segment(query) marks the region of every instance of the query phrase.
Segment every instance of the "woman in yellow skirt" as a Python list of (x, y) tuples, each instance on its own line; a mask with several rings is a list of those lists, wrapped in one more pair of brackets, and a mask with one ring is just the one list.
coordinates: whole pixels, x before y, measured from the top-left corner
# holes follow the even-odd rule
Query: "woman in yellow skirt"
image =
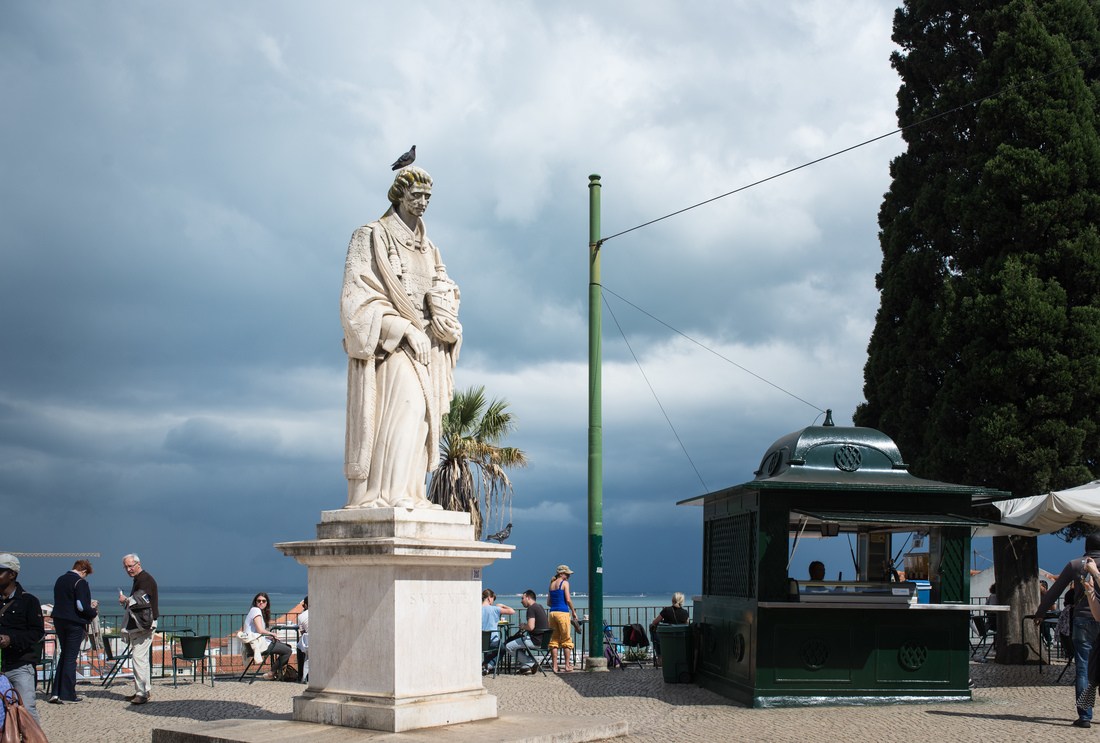
[(568, 577), (574, 573), (567, 564), (558, 565), (549, 586), (549, 621), (552, 631), (552, 636), (548, 646), (551, 651), (552, 666), (555, 673), (559, 673), (559, 653), (564, 657), (564, 672), (573, 672), (573, 652), (574, 645), (571, 635), (571, 622), (577, 616), (571, 600)]

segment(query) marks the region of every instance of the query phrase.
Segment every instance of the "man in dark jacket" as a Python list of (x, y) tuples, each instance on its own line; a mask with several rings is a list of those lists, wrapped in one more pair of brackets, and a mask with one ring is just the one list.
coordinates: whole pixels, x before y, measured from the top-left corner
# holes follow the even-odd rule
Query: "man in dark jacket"
[(48, 702), (56, 704), (81, 701), (76, 695), (76, 668), (79, 652), (88, 623), (96, 617), (98, 602), (91, 598), (90, 587), (86, 579), (93, 571), (90, 561), (83, 559), (75, 561), (72, 569), (58, 578), (54, 587), (54, 605), (52, 616), (61, 651), (57, 672), (54, 677), (53, 688)]
[(44, 637), (44, 623), (39, 599), (23, 590), (17, 579), (21, 564), (13, 554), (0, 554), (0, 659), (0, 670), (19, 693), (23, 702), (34, 718), (38, 721), (38, 714), (35, 703), (35, 666), (39, 653), (39, 646)]
[(152, 638), (159, 616), (157, 583), (153, 577), (143, 569), (139, 556), (131, 553), (122, 558), (124, 569), (133, 579), (130, 597), (119, 594), (119, 602), (126, 612), (126, 622), (122, 632), (126, 637), (131, 649), (135, 684), (134, 693), (127, 697), (131, 704), (138, 705), (148, 703), (150, 696), (150, 673)]
[[(1079, 698), (1088, 686), (1088, 659), (1100, 633), (1100, 624), (1092, 616), (1087, 601), (1079, 600), (1074, 604), (1072, 616), (1072, 639), (1074, 644), (1076, 681), (1075, 686), (1075, 700)], [(1084, 597), (1081, 580), (1086, 574), (1083, 562), (1085, 557), (1091, 557), (1100, 563), (1100, 534), (1089, 534), (1085, 541), (1085, 555), (1068, 562), (1053, 585), (1042, 596), (1036, 615), (1036, 623), (1040, 622), (1066, 588), (1073, 585), (1076, 597)], [(1093, 709), (1077, 707), (1078, 719), (1072, 724), (1077, 727), (1090, 728)]]

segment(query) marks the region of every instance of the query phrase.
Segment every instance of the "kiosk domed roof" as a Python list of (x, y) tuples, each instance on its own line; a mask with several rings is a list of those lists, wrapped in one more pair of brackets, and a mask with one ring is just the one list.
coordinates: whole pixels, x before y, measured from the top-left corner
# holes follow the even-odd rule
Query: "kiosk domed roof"
[(918, 478), (909, 473), (898, 447), (890, 437), (878, 430), (864, 427), (840, 427), (833, 425), (830, 410), (823, 425), (808, 427), (781, 437), (768, 448), (755, 474), (755, 479), (743, 485), (750, 489), (868, 490), (938, 494), (957, 494), (962, 493), (995, 495), (1003, 498), (1008, 495), (994, 489), (956, 484)]
[(908, 466), (902, 459), (899, 449), (890, 437), (875, 429), (860, 427), (839, 427), (830, 425), (808, 427), (781, 437), (768, 448), (755, 475), (757, 480), (779, 476), (794, 467), (825, 472), (837, 471), (850, 473), (861, 472), (865, 475), (874, 472), (907, 472)]

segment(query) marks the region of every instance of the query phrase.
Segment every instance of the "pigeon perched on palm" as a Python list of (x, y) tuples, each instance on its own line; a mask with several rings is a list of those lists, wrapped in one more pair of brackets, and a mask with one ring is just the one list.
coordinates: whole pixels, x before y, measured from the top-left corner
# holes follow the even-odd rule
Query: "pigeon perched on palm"
[(512, 523), (508, 523), (504, 529), (496, 533), (487, 536), (485, 541), (494, 540), (501, 544), (510, 537), (512, 527)]
[(400, 156), (391, 166), (391, 170), (396, 171), (410, 165), (415, 161), (416, 153), (416, 147), (414, 144), (410, 149), (410, 150)]

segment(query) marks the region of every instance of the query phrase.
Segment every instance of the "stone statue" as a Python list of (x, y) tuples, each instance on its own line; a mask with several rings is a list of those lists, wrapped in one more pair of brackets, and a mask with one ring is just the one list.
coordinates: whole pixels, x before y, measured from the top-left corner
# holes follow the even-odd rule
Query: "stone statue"
[(426, 478), (438, 460), (441, 418), (448, 412), (453, 393), (453, 369), (459, 354), (462, 330), (457, 318), (460, 294), (457, 285), (449, 278), (436, 246), (428, 239), (422, 217), (430, 200), (432, 181), (428, 173), (416, 166), (400, 169), (388, 194), (391, 207), (381, 218), (354, 231), (347, 253), (341, 303), (344, 344), (349, 359), (346, 432), (345, 473), (348, 480), (348, 508), (390, 507), (439, 508), (426, 499)]

